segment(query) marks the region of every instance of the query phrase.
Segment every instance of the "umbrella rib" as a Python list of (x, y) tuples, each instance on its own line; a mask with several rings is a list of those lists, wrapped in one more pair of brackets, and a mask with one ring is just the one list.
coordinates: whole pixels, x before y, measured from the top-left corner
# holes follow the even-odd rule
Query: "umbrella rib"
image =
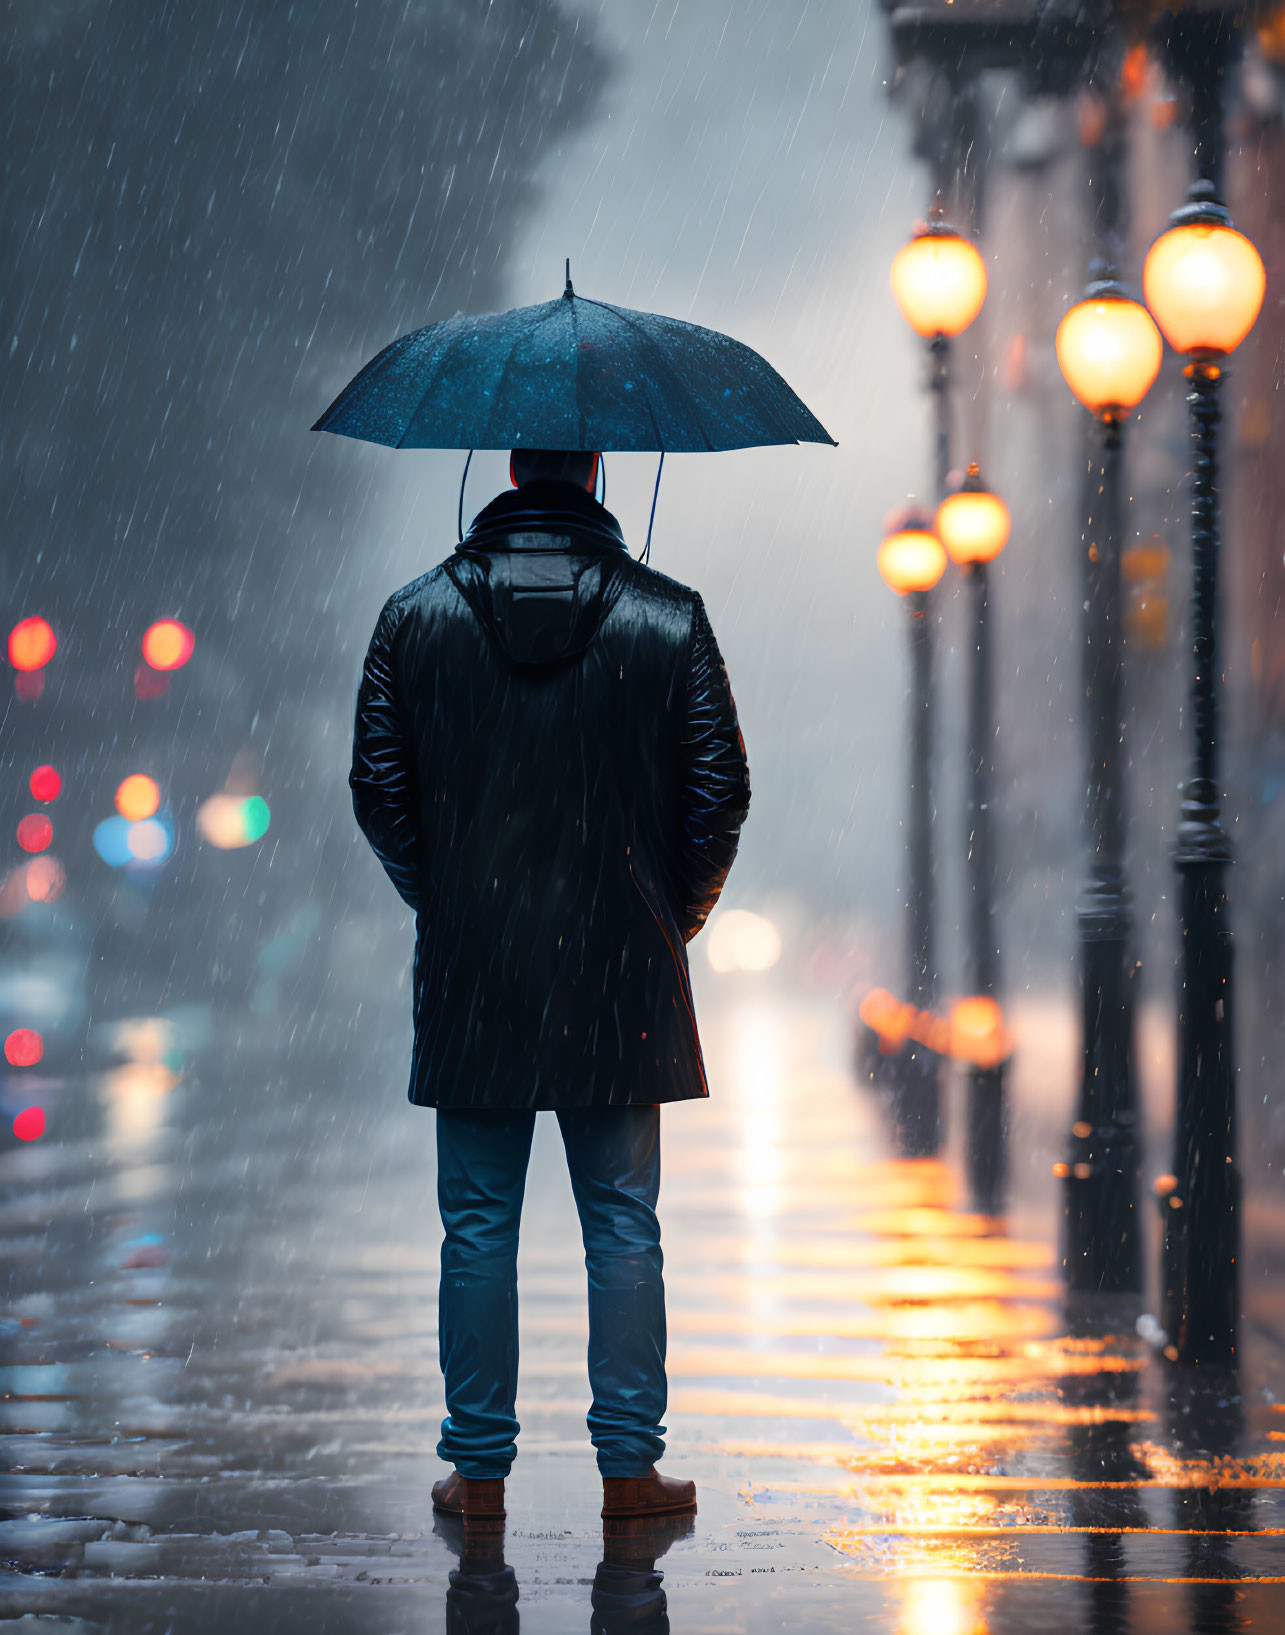
[[(405, 438), (418, 419), (421, 410), (438, 386), (438, 381), (434, 380), (423, 392), (417, 400), (398, 441), (395, 447), (406, 448)], [(494, 390), (497, 400), (513, 361), (513, 356), (521, 342), (528, 338), (535, 328), (553, 315), (552, 311), (546, 311), (536, 325), (524, 334), (519, 334), (515, 340), (500, 374)], [(477, 447), (486, 447), (490, 445), (479, 442), (471, 446)], [(463, 447), (470, 446), (462, 441), (456, 446)], [(549, 303), (551, 308), (556, 303)]]
[[(572, 300), (584, 300), (588, 304), (596, 305), (612, 313), (638, 334), (652, 351), (671, 380), (681, 394), (686, 395), (688, 391), (659, 346), (641, 325), (637, 324), (627, 310), (586, 297), (574, 296)], [(714, 452), (714, 447), (701, 425), (697, 423), (707, 451)], [(652, 423), (655, 428), (655, 418), (652, 414)], [(662, 440), (661, 452), (665, 451)], [(661, 435), (657, 427), (658, 440)]]
[[(577, 445), (582, 451), (585, 440), (584, 410), (581, 398), (579, 377), (580, 345), (574, 293), (570, 298), (572, 333), (575, 361), (575, 399), (577, 419)], [(569, 261), (568, 263), (568, 290), (570, 287)]]
[[(416, 422), (425, 403), (438, 387), (438, 377), (445, 362), (445, 352), (439, 352), (433, 363), (433, 375), (415, 402), (394, 446), (399, 449), (407, 448), (406, 437)], [(455, 319), (442, 320), (439, 326), (430, 326), (438, 329), (439, 336)]]
[[(643, 327), (634, 322), (628, 311), (608, 303), (600, 302), (588, 297), (576, 296), (575, 299), (580, 299), (612, 312), (637, 331), (652, 349), (672, 379), (684, 390), (682, 384), (659, 345)], [(787, 399), (794, 399), (793, 406), (800, 410), (818, 427), (832, 447), (838, 445), (798, 396), (761, 355), (753, 354), (759, 357), (771, 376), (776, 377), (771, 383), (775, 388), (783, 388)], [(789, 425), (774, 403), (770, 411), (772, 418), (776, 420), (780, 430), (785, 433), (787, 442), (797, 445), (800, 441), (797, 430)], [(701, 431), (709, 451), (715, 451), (702, 426)], [(773, 394), (778, 398), (783, 394), (777, 389)], [(701, 326), (689, 325), (696, 330)], [(680, 324), (682, 320), (669, 320)]]
[[(582, 450), (586, 442), (585, 421), (585, 413), (579, 389), (579, 350), (578, 319), (575, 309), (576, 299), (583, 299), (592, 304), (614, 312), (620, 310), (592, 299), (572, 296), (571, 300), (571, 310), (573, 331), (576, 341), (576, 398), (578, 422), (578, 437)], [(663, 435), (651, 405), (644, 394), (643, 400), (645, 409), (655, 437), (658, 451), (664, 453)]]
[(536, 324), (516, 338), (501, 372), (495, 388), (495, 393), (497, 401), (506, 382), (509, 372), (513, 365), (515, 355), (520, 345), (529, 340), (536, 331), (540, 327), (557, 313), (560, 299), (547, 304), (546, 309)]

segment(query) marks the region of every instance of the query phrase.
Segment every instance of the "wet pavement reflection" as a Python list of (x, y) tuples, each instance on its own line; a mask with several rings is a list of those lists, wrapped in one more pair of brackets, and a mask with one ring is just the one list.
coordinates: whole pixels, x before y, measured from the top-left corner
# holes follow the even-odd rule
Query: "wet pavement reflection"
[(1006, 1220), (969, 1213), (951, 1163), (891, 1159), (875, 1106), (849, 1082), (847, 1019), (840, 1008), (766, 984), (712, 993), (703, 1010), (714, 1097), (666, 1110), (662, 1204), (670, 1314), (669, 1469), (698, 1481), (698, 1517), (605, 1530), (587, 1435), (583, 1264), (555, 1131), (539, 1121), (523, 1232), (521, 1437), (504, 1533), (471, 1535), (429, 1511), (441, 1402), (435, 1338), (437, 1245), (431, 1119), (403, 1102), (395, 1038), (384, 1061), (273, 1053), (270, 1018), (219, 1029), (197, 1008), (95, 1029), (85, 1071), (43, 1079), (47, 1135), (0, 1152), (0, 1228), (9, 1289), (0, 1322), (5, 1477), (0, 1482), (6, 1613), (58, 1631), (482, 1632), (669, 1631), (682, 1635), (866, 1629), (897, 1635), (1208, 1632), (1285, 1629), (1285, 1359), (1267, 1329), (1249, 1324), (1243, 1375), (1177, 1394), (1126, 1312), (1081, 1314), (1064, 1309), (1051, 1189), (1036, 1171)]

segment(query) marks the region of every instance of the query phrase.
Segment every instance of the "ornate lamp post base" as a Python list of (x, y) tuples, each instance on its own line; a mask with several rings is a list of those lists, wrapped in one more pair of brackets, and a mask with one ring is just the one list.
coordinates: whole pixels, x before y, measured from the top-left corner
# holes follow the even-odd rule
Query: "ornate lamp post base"
[(1078, 1117), (1071, 1130), (1065, 1163), (1058, 1167), (1063, 1177), (1063, 1241), (1068, 1289), (1074, 1294), (1138, 1293), (1144, 1288), (1137, 1183), (1140, 1159), (1131, 1080), (1133, 1021), (1133, 997), (1126, 971), (1127, 910), (1121, 909), (1119, 924), (1103, 926), (1099, 918), (1086, 911), (1081, 917), (1081, 955), (1086, 1051)]
[(1192, 1366), (1234, 1367), (1237, 1357), (1241, 1180), (1235, 1158), (1232, 988), (1232, 942), (1224, 880), (1228, 860), (1192, 862), (1178, 856), (1183, 967), (1178, 1124), (1175, 1147), (1175, 1173), (1156, 1184), (1163, 1225), (1161, 1321), (1168, 1337), (1170, 1359)]

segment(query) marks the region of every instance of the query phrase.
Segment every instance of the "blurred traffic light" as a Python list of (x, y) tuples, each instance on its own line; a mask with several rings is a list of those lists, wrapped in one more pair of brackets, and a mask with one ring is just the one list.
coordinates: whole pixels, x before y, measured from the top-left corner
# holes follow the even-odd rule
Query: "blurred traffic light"
[(195, 639), (191, 630), (177, 620), (162, 620), (151, 625), (145, 633), (142, 642), (143, 656), (149, 666), (156, 671), (171, 671), (182, 667), (190, 658), (194, 649)]

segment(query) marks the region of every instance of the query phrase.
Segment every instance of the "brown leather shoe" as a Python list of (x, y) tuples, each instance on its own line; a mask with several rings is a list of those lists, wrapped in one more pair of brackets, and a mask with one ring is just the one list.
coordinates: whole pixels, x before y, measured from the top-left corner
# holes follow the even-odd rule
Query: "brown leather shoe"
[(468, 1479), (453, 1471), (449, 1476), (434, 1484), (432, 1491), (433, 1508), (441, 1514), (459, 1516), (468, 1521), (503, 1521), (505, 1516), (504, 1495), (504, 1479)]
[(696, 1494), (694, 1482), (671, 1479), (659, 1475), (654, 1467), (644, 1478), (603, 1478), (604, 1501), (601, 1513), (602, 1518), (637, 1517), (696, 1513)]

